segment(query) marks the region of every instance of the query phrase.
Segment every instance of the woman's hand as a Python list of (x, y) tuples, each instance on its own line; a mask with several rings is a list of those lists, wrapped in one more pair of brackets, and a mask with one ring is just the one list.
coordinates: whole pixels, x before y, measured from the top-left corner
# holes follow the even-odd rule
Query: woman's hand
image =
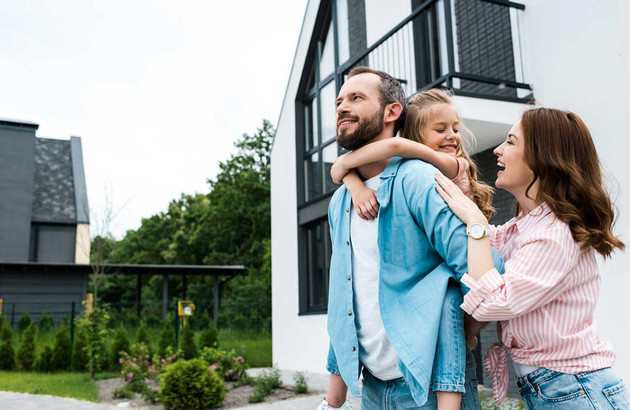
[(364, 220), (374, 220), (378, 215), (380, 205), (377, 200), (377, 194), (375, 190), (370, 189), (363, 187), (352, 194), (352, 201), (356, 212), (359, 217)]
[(344, 159), (347, 154), (343, 154), (334, 161), (330, 172), (333, 182), (337, 184), (341, 184), (344, 176), (350, 171), (344, 164)]
[(486, 226), (488, 222), (484, 215), (474, 202), (473, 202), (451, 181), (442, 174), (436, 174), (435, 178), (438, 183), (435, 188), (446, 202), (450, 208), (467, 226), (475, 223), (480, 223)]

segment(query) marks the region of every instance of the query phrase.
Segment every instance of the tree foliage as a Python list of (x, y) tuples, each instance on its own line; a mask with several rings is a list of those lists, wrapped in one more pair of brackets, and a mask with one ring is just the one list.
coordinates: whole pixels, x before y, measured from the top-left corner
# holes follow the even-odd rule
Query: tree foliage
[[(264, 120), (262, 126), (252, 135), (245, 134), (234, 144), (238, 152), (219, 164), (220, 171), (216, 177), (208, 180), (209, 194), (184, 194), (170, 203), (166, 211), (144, 219), (137, 230), (128, 231), (123, 239), (107, 248), (112, 251), (105, 255), (104, 262), (148, 264), (178, 264), (243, 265), (248, 268), (247, 274), (234, 279), (223, 288), (221, 318), (223, 325), (231, 323), (237, 314), (244, 319), (244, 325), (253, 328), (269, 322), (271, 311), (270, 234), (270, 150), (275, 130), (269, 121)], [(99, 289), (101, 301), (135, 300), (133, 276), (112, 275), (102, 279)], [(213, 298), (213, 277), (197, 277), (188, 279), (187, 297), (196, 302), (206, 302), (209, 307)], [(162, 277), (154, 276), (144, 288), (143, 300), (161, 299)], [(169, 294), (180, 295), (181, 286), (179, 278), (169, 277)]]

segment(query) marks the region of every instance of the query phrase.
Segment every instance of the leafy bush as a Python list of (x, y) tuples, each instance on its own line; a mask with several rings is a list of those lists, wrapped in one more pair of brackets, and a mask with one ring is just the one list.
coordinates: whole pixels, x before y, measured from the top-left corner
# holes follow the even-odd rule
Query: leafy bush
[(176, 347), (175, 333), (172, 320), (171, 321), (168, 316), (164, 324), (163, 328), (160, 334), (159, 345), (159, 353), (160, 357), (165, 357), (171, 354)]
[(50, 372), (54, 370), (53, 365), (53, 349), (49, 346), (45, 346), (43, 350), (40, 353), (35, 365), (35, 370), (43, 372)]
[(120, 361), (122, 352), (126, 352), (130, 350), (130, 344), (127, 332), (124, 326), (120, 325), (114, 334), (113, 340), (110, 349), (109, 358), (110, 368), (114, 370), (119, 370), (121, 367), (121, 363)]
[(127, 386), (131, 391), (140, 392), (147, 390), (146, 379), (154, 379), (158, 374), (162, 368), (168, 366), (176, 359), (176, 355), (159, 360), (156, 356), (151, 361), (147, 346), (143, 344), (131, 346), (131, 353), (122, 352), (120, 360), (121, 368), (121, 375)]
[(107, 325), (109, 317), (106, 311), (98, 308), (93, 308), (91, 312), (77, 319), (78, 328), (85, 333), (86, 343), (85, 349), (87, 362), (87, 367), (90, 373), (91, 380), (94, 380), (95, 373), (100, 370), (106, 362), (107, 357), (106, 342), (108, 335)]
[(72, 349), (71, 340), (65, 324), (62, 323), (56, 336), (51, 363), (52, 370), (69, 370), (71, 365)]
[(39, 324), (39, 329), (40, 333), (48, 333), (54, 330), (55, 329), (55, 325), (53, 317), (49, 314), (45, 312), (44, 312), (40, 319)]
[(182, 354), (183, 359), (188, 360), (196, 358), (199, 354), (197, 346), (194, 339), (194, 332), (190, 326), (187, 326), (182, 329), (180, 347)]
[(32, 323), (26, 330), (18, 351), (17, 357), (18, 363), (18, 368), (21, 370), (29, 371), (33, 368), (35, 361), (35, 342), (36, 328)]
[(143, 320), (144, 324), (148, 327), (151, 328), (155, 328), (160, 327), (162, 323), (162, 319), (158, 316), (154, 314), (150, 314), (146, 316), (145, 316)]
[(155, 390), (147, 388), (147, 389), (142, 392), (141, 394), (144, 400), (150, 402), (150, 403), (155, 404), (160, 402), (160, 397), (159, 390)]
[(16, 366), (16, 358), (15, 351), (13, 343), (13, 335), (11, 330), (7, 321), (3, 321), (1, 330), (0, 331), (0, 370), (13, 370)]
[(295, 386), (294, 388), (294, 392), (298, 394), (303, 394), (308, 392), (308, 388), (305, 376), (301, 373), (296, 373), (294, 377)]
[(125, 386), (122, 387), (118, 388), (117, 388), (113, 390), (112, 397), (115, 399), (133, 399), (135, 393)]
[(244, 380), (247, 376), (246, 371), (248, 367), (242, 356), (238, 356), (234, 350), (228, 352), (215, 348), (211, 348), (205, 347), (202, 352), (201, 357), (208, 365), (212, 370), (216, 370), (226, 381), (231, 381)]
[(136, 342), (138, 345), (142, 344), (146, 346), (148, 351), (149, 356), (152, 357), (151, 347), (150, 342), (145, 324), (142, 322), (139, 329)]
[(269, 372), (263, 372), (256, 378), (255, 383), (254, 393), (249, 399), (249, 403), (257, 403), (261, 402), (276, 388), (281, 386), (282, 382), (281, 382), (279, 370), (274, 368)]
[(194, 359), (192, 360), (181, 360), (167, 367), (166, 372), (161, 379), (162, 383), (160, 391), (161, 401), (170, 409), (176, 410), (203, 409), (210, 407), (213, 408), (219, 407), (222, 403), (226, 393), (224, 384), (220, 377), (214, 371), (210, 370), (202, 359)]
[(214, 321), (210, 320), (202, 332), (201, 332), (199, 344), (200, 349), (203, 349), (205, 347), (214, 348), (218, 346), (218, 341), (217, 330)]
[(88, 367), (87, 348), (87, 341), (86, 336), (84, 330), (79, 328), (75, 333), (73, 348), (72, 352), (71, 367), (73, 371), (81, 372), (86, 371)]
[(130, 312), (125, 315), (124, 319), (125, 325), (131, 328), (136, 328), (139, 326), (140, 322), (138, 315), (135, 313)]
[(33, 322), (33, 321), (29, 313), (25, 311), (25, 314), (24, 312), (18, 322), (17, 329), (20, 333), (21, 332), (25, 331)]

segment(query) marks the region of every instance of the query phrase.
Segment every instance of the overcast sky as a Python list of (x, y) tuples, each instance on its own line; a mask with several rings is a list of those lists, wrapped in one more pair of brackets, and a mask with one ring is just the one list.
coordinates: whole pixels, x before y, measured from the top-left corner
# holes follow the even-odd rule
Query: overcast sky
[(208, 192), (207, 179), (216, 177), (219, 161), (225, 160), (234, 152), (233, 143), (244, 133), (254, 133), (266, 117), (276, 126), (307, 2), (303, 0), (159, 0), (22, 0), (0, 2), (0, 117), (32, 121), (39, 124), (38, 137), (66, 139), (81, 135), (90, 207), (95, 215), (102, 215), (107, 190), (112, 193), (114, 210), (119, 210), (110, 229), (118, 239), (129, 229), (138, 229), (142, 218), (166, 210), (169, 201), (183, 193)]

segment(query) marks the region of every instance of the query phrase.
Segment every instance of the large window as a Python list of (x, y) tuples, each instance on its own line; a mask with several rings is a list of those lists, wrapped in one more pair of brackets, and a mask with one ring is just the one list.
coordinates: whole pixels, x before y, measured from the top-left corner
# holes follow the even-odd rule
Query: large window
[(330, 171), (332, 164), (339, 154), (339, 148), (336, 142), (336, 113), (335, 100), (341, 85), (340, 63), (347, 61), (352, 55), (348, 32), (355, 21), (348, 14), (349, 0), (332, 0), (321, 3), (309, 54), (305, 66), (299, 94), (296, 99), (297, 119), (297, 149), (300, 268), (300, 314), (326, 313), (328, 289), (328, 269), (331, 253), (327, 219), (327, 208), (331, 195), (337, 187), (331, 180)]

